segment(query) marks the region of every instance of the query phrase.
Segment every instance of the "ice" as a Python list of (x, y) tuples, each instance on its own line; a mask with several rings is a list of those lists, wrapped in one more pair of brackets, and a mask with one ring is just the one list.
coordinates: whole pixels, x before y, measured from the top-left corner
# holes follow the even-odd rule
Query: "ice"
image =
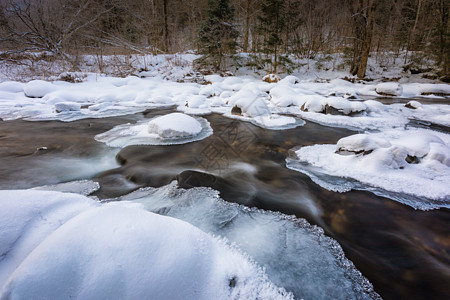
[(73, 181), (62, 183), (50, 185), (40, 186), (31, 189), (34, 190), (53, 191), (70, 193), (74, 193), (82, 195), (87, 196), (98, 190), (100, 187), (99, 183), (91, 180), (81, 180), (77, 181)]
[(320, 228), (311, 225), (304, 220), (282, 214), (255, 209), (251, 209), (221, 200), (216, 191), (206, 188), (194, 188), (187, 190), (177, 189), (175, 182), (167, 186), (158, 189), (150, 188), (141, 189), (115, 200), (129, 201), (142, 204), (147, 210), (180, 219), (190, 223), (206, 232), (219, 236), (225, 237), (251, 256), (260, 265), (264, 267), (271, 281), (293, 293), (296, 298), (313, 299), (326, 299), (330, 297), (329, 291), (333, 291), (333, 299), (365, 299), (378, 298), (371, 285), (345, 256), (337, 242), (325, 236)]
[(103, 142), (112, 147), (125, 147), (131, 145), (161, 145), (182, 144), (201, 140), (211, 135), (213, 131), (209, 123), (206, 119), (199, 117), (193, 117), (179, 113), (173, 113), (163, 116), (158, 116), (153, 118), (149, 121), (140, 121), (134, 124), (130, 123), (119, 125), (108, 131), (94, 136), (97, 141)]
[(213, 237), (188, 223), (170, 217), (158, 215), (144, 210), (139, 206), (128, 202), (100, 204), (84, 196), (57, 192), (29, 191), (0, 191), (0, 200), (2, 207), (0, 214), (0, 267), (0, 298), (5, 299), (102, 299), (106, 298), (139, 299), (151, 298), (164, 299), (293, 299), (289, 293), (270, 282), (264, 272), (245, 254), (222, 239)]
[(450, 181), (450, 169), (449, 165), (450, 151), (450, 136), (446, 134), (422, 129), (416, 129), (402, 130), (398, 129), (376, 133), (360, 134), (341, 139), (336, 145), (318, 145), (303, 147), (295, 151), (297, 159), (288, 159), (287, 166), (311, 176), (318, 184), (330, 190), (341, 191), (336, 185), (341, 183), (337, 178), (344, 178), (349, 181), (347, 187), (372, 191), (377, 194), (388, 197), (411, 206), (417, 209), (427, 210), (443, 207), (450, 208), (450, 191), (447, 186)]

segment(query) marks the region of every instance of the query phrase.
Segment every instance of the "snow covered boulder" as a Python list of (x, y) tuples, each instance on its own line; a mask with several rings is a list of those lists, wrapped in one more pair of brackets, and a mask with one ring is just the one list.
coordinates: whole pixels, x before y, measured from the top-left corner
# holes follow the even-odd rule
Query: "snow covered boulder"
[(274, 74), (267, 74), (269, 75), (265, 75), (262, 79), (264, 82), (271, 83), (276, 83), (280, 81), (280, 77), (278, 75)]
[(163, 138), (173, 138), (188, 137), (197, 135), (201, 132), (202, 128), (201, 124), (194, 118), (185, 114), (179, 113), (172, 113), (167, 115), (156, 118), (148, 122), (148, 132), (152, 134), (156, 134)]
[(309, 95), (304, 98), (305, 99), (306, 99), (304, 103), (301, 107), (301, 110), (306, 112), (310, 112), (323, 113), (325, 110), (326, 101), (326, 97), (318, 95)]
[(384, 82), (386, 83), (381, 83), (377, 85), (375, 90), (378, 94), (388, 96), (401, 96), (403, 91), (402, 87), (397, 83), (395, 82)]
[(207, 106), (206, 104), (207, 100), (206, 96), (202, 95), (192, 95), (190, 96), (189, 96), (186, 102), (185, 106), (191, 108), (203, 108)]
[(418, 133), (412, 133), (403, 135), (397, 139), (392, 141), (392, 144), (398, 145), (404, 147), (407, 151), (409, 156), (413, 157), (422, 158), (427, 155), (430, 151), (430, 145), (435, 144), (445, 145), (444, 141), (436, 135), (429, 133), (422, 132)]
[(381, 147), (385, 148), (391, 146), (391, 144), (384, 140), (372, 137), (367, 134), (355, 134), (357, 135), (352, 135), (341, 139), (337, 142), (336, 149), (335, 153), (343, 155), (354, 154), (361, 154), (366, 155), (371, 153), (372, 151)]
[(270, 94), (272, 104), (279, 107), (286, 107), (294, 105), (297, 103), (297, 93), (292, 89), (287, 86), (277, 86), (273, 88), (270, 91), (269, 96)]
[(47, 94), (51, 92), (56, 90), (57, 88), (56, 86), (49, 82), (40, 80), (34, 80), (25, 84), (24, 88), (24, 92), (27, 97), (34, 98), (41, 98), (45, 96)]
[(367, 107), (364, 103), (356, 101), (350, 101), (344, 98), (340, 97), (330, 97), (326, 99), (325, 106), (325, 114), (342, 115), (349, 115), (353, 113), (358, 113), (364, 111)]
[(266, 104), (262, 99), (258, 98), (242, 98), (236, 102), (234, 107), (232, 108), (235, 109), (239, 108), (241, 111), (242, 115), (243, 115), (247, 117), (255, 117), (263, 115), (267, 115), (271, 113), (270, 112)]
[(406, 106), (404, 107), (411, 109), (417, 109), (422, 107), (422, 104), (420, 102), (416, 101), (410, 101), (404, 105)]
[(418, 88), (421, 95), (431, 95), (442, 96), (446, 96), (450, 95), (450, 85), (448, 84), (420, 84)]
[(279, 82), (280, 85), (292, 85), (297, 84), (301, 81), (300, 80), (298, 77), (290, 75), (287, 76), (281, 80)]

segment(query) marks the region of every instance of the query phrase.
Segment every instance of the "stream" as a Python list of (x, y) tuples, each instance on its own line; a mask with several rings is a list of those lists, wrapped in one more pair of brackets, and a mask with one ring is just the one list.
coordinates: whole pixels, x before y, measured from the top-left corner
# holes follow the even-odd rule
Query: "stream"
[(94, 136), (123, 123), (132, 123), (170, 112), (174, 109), (161, 109), (126, 116), (98, 119), (88, 119), (71, 122), (47, 121), (32, 122), (20, 120), (0, 121), (0, 189), (21, 189), (81, 179), (92, 179), (100, 183), (100, 189), (93, 194), (100, 199), (115, 198), (129, 193), (141, 187), (160, 187), (176, 180), (179, 186), (185, 188), (205, 186), (217, 190), (224, 200), (262, 209), (276, 211), (306, 219), (310, 223), (319, 226), (342, 246), (345, 254), (374, 286), (375, 291), (385, 299), (450, 299), (450, 236), (449, 232), (450, 210), (444, 209), (420, 211), (386, 198), (380, 197), (366, 191), (354, 191), (339, 193), (328, 191), (313, 183), (308, 176), (287, 168), (285, 160), (291, 154), (290, 149), (299, 146), (336, 143), (340, 138), (356, 133), (348, 129), (327, 127), (307, 121), (305, 126), (280, 131), (263, 129), (246, 122), (229, 119), (217, 114), (203, 116), (210, 122), (215, 134), (201, 141), (181, 145), (159, 146), (129, 146), (122, 149), (109, 147), (94, 140)]

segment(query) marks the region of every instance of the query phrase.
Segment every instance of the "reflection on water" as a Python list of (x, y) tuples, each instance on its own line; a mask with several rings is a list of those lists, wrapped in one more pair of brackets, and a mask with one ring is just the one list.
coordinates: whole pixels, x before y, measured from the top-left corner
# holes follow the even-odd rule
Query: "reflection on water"
[(206, 116), (214, 131), (214, 135), (196, 143), (168, 146), (130, 146), (123, 149), (117, 154), (117, 162), (113, 161), (115, 152), (94, 140), (95, 135), (106, 131), (119, 124), (141, 120), (169, 111), (156, 111), (146, 113), (114, 118), (76, 121), (71, 123), (53, 122), (30, 122), (20, 121), (0, 122), (0, 188), (22, 188), (84, 178), (93, 178), (102, 185), (96, 195), (101, 198), (114, 197), (125, 194), (139, 187), (147, 186), (160, 187), (176, 179), (182, 187), (207, 186), (219, 190), (225, 200), (299, 216), (321, 227), (341, 244), (347, 256), (374, 285), (376, 291), (384, 298), (416, 298), (439, 299), (450, 298), (450, 236), (449, 231), (450, 211), (445, 209), (425, 212), (418, 211), (394, 201), (365, 192), (356, 191), (340, 194), (325, 190), (316, 185), (304, 174), (285, 168), (285, 159), (292, 147), (334, 142), (355, 132), (346, 129), (325, 127), (309, 122), (303, 127), (281, 131), (264, 130), (249, 123), (232, 120), (214, 114)]

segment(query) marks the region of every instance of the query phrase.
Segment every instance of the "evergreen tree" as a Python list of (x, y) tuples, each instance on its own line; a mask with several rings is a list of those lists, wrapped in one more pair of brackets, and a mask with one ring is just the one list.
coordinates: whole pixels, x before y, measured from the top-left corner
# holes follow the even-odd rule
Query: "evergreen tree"
[(232, 7), (229, 0), (208, 0), (208, 6), (206, 14), (207, 20), (202, 23), (199, 30), (198, 40), (199, 48), (199, 53), (204, 55), (199, 62), (203, 65), (208, 65), (213, 67), (216, 71), (226, 67), (226, 59), (231, 57), (236, 53), (238, 32), (233, 26), (232, 21), (234, 18), (234, 7)]
[(273, 61), (271, 58), (270, 60), (273, 67), (273, 72), (277, 74), (277, 68), (279, 61), (279, 53), (281, 49), (281, 45), (283, 44), (282, 35), (283, 30), (285, 25), (285, 19), (283, 14), (284, 10), (284, 0), (261, 0), (261, 12), (258, 18), (259, 22), (259, 31), (264, 37), (262, 52), (270, 56), (273, 56)]

